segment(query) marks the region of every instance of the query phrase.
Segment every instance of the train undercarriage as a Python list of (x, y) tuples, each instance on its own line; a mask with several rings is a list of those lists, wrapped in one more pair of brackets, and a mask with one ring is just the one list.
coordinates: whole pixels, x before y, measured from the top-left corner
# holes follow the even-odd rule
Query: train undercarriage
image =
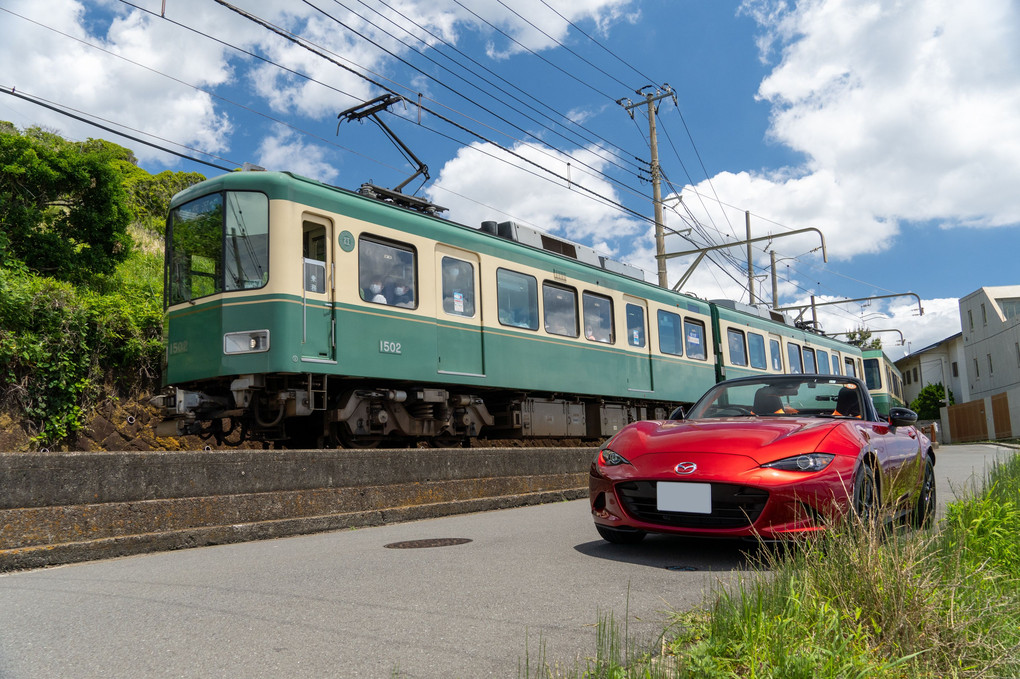
[(218, 382), (172, 388), (152, 400), (162, 411), (163, 418), (156, 431), (159, 436), (194, 435), (236, 445), (249, 441), (289, 448), (376, 447), (399, 447), (425, 444), (440, 447), (463, 446), (473, 439), (604, 439), (634, 420), (666, 418), (669, 405), (560, 394), (539, 394), (459, 387), (448, 385), (397, 384), (335, 378), (317, 374), (247, 375)]

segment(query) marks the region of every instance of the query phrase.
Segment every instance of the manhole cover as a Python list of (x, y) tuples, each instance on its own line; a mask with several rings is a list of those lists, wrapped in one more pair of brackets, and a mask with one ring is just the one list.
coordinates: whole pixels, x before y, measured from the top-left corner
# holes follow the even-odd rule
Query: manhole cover
[(414, 549), (451, 546), (469, 543), (472, 539), (460, 538), (436, 538), (434, 539), (425, 539), (397, 542), (384, 545), (385, 548), (396, 549)]

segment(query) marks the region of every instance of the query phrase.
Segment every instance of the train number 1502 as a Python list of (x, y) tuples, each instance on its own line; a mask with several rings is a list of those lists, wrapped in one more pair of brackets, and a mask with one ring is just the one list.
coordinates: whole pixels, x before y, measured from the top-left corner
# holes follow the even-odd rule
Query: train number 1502
[(379, 345), (379, 349), (380, 353), (397, 354), (401, 354), (401, 343), (385, 340), (380, 340)]

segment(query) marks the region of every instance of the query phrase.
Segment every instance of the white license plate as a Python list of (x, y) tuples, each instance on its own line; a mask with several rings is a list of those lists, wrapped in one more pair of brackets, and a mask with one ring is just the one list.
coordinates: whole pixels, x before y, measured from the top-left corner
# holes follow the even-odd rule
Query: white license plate
[(657, 482), (657, 510), (664, 511), (710, 514), (712, 512), (711, 491), (711, 484), (705, 483)]

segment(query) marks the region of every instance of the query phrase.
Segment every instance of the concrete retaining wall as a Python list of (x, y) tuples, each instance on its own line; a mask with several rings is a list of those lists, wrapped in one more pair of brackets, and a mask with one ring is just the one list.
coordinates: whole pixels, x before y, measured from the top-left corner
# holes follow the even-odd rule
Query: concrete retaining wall
[(34, 567), (162, 550), (209, 545), (371, 525), (583, 497), (587, 488), (587, 473), (594, 451), (589, 448), (517, 448), (509, 449), (438, 449), (293, 451), (132, 452), (0, 453), (0, 570)]

